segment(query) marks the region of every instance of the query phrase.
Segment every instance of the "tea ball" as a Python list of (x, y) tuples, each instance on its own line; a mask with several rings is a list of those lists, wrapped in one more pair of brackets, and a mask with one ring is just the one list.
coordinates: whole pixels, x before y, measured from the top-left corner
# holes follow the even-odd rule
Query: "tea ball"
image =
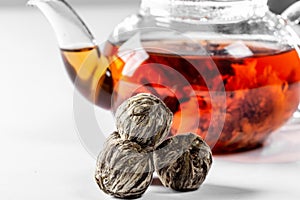
[(195, 134), (189, 133), (190, 134), (178, 135), (174, 136), (166, 140), (155, 149), (153, 157), (155, 169), (163, 185), (167, 187), (171, 188), (177, 191), (190, 191), (198, 189), (205, 179), (211, 167), (212, 163), (212, 155), (210, 147), (206, 144), (204, 140)]
[(95, 174), (95, 178), (98, 185), (101, 190), (106, 193), (115, 197), (120, 198), (136, 198), (141, 197), (148, 187), (152, 181), (153, 174), (154, 168), (152, 160), (150, 155), (148, 151), (144, 150), (139, 144), (126, 140), (122, 140), (117, 132), (115, 132), (108, 138), (101, 153), (99, 155), (97, 161), (97, 165)]
[(140, 93), (128, 99), (119, 106), (115, 114), (116, 122), (117, 129), (120, 135), (123, 140), (129, 140), (137, 143), (143, 147), (148, 147), (153, 148), (160, 144), (168, 135), (172, 124), (173, 115), (169, 108), (164, 104), (164, 102), (157, 97), (153, 95), (144, 93)]

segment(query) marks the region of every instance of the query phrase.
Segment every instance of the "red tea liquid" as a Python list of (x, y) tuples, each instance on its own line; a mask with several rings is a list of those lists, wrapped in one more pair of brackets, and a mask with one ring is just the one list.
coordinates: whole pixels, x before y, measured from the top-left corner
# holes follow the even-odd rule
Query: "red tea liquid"
[(180, 49), (186, 44), (164, 41), (159, 44), (152, 42), (144, 42), (143, 47), (132, 50), (120, 50), (120, 45), (107, 44), (104, 54), (108, 60), (96, 61), (99, 56), (97, 48), (74, 50), (63, 50), (63, 56), (66, 67), (72, 79), (76, 81), (77, 88), (88, 98), (101, 107), (114, 110), (127, 98), (141, 92), (151, 93), (161, 98), (172, 111), (174, 116), (171, 135), (193, 132), (203, 137), (212, 148), (214, 153), (227, 153), (248, 150), (261, 146), (269, 134), (284, 124), (292, 115), (298, 106), (299, 98), (300, 60), (296, 50), (291, 48), (278, 49), (258, 43), (245, 43), (241, 51), (231, 50), (231, 43), (218, 44), (205, 42), (200, 44), (206, 49), (189, 49), (185, 47)]

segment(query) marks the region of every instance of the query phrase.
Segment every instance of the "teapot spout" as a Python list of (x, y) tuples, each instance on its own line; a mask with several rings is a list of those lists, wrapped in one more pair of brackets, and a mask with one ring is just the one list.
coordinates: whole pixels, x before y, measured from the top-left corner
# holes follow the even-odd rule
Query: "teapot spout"
[(288, 7), (289, 8), (285, 9), (281, 15), (283, 18), (287, 19), (291, 22), (295, 24), (298, 24), (300, 21), (300, 1), (298, 1), (296, 2)]
[(57, 38), (60, 48), (65, 49), (73, 49), (80, 48), (95, 47), (96, 43), (94, 38), (90, 31), (85, 24), (78, 15), (66, 1), (62, 0), (29, 0), (26, 4), (30, 6), (34, 6), (40, 9), (40, 10), (45, 16), (50, 23), (53, 28)]
[(112, 80), (109, 69), (108, 70), (109, 64), (107, 58), (101, 54), (93, 36), (85, 24), (77, 14), (67, 2), (63, 0), (29, 0), (27, 4), (39, 8), (46, 17), (52, 26), (56, 35), (60, 49), (61, 49), (63, 61), (67, 71), (75, 87), (85, 98), (101, 107), (108, 109), (110, 108), (110, 100), (112, 92), (111, 90)]

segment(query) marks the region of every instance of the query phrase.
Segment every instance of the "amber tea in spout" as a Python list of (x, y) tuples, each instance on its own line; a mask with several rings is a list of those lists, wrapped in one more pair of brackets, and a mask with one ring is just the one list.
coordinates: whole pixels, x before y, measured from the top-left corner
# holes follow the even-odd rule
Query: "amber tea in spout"
[(76, 49), (68, 50), (62, 50), (62, 57), (68, 74), (70, 78), (74, 83), (76, 87), (80, 92), (83, 95), (88, 99), (97, 105), (101, 107), (106, 109), (110, 109), (111, 103), (111, 97), (113, 86), (112, 78), (110, 72), (110, 70), (105, 58), (101, 57), (98, 47), (91, 47), (89, 48)]
[[(200, 43), (206, 50), (207, 54), (197, 54), (192, 50), (189, 54), (183, 41), (165, 41), (155, 42), (147, 41), (142, 43), (144, 48), (121, 55), (119, 49), (121, 45), (107, 43), (104, 53), (106, 61), (99, 62), (100, 55), (97, 48), (90, 48), (71, 50), (62, 50), (63, 59), (68, 73), (82, 94), (101, 107), (114, 110), (126, 99), (140, 92), (146, 92), (157, 96), (162, 99), (175, 115), (170, 135), (190, 132), (194, 132), (203, 137), (209, 145), (213, 146), (213, 153), (227, 153), (248, 150), (261, 146), (270, 133), (284, 124), (292, 115), (298, 106), (299, 100), (300, 62), (296, 49), (288, 47), (282, 48), (277, 48), (271, 45), (258, 42), (244, 42), (244, 46), (247, 50), (245, 55), (231, 50), (232, 42), (220, 42), (206, 41)], [(211, 101), (211, 92), (217, 92), (223, 88), (226, 92), (226, 101), (219, 104), (226, 103), (225, 109), (213, 110), (212, 107), (218, 108), (218, 104)], [(213, 130), (220, 125), (218, 120), (211, 120), (213, 115), (225, 115), (225, 122), (220, 135), (213, 132), (208, 133), (208, 129)]]

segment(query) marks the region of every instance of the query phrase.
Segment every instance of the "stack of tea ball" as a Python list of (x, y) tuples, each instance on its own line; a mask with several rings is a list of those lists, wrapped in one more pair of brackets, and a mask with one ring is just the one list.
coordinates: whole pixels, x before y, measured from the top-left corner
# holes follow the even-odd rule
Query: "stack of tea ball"
[(210, 148), (201, 138), (196, 135), (191, 133), (174, 136), (167, 139), (171, 126), (173, 117), (172, 113), (160, 99), (150, 94), (141, 93), (128, 99), (118, 107), (115, 115), (116, 119), (117, 132), (115, 132), (108, 137), (102, 151), (99, 155), (97, 161), (97, 166), (95, 175), (96, 181), (100, 188), (106, 193), (118, 198), (139, 198), (145, 192), (152, 181), (154, 170), (157, 173), (163, 185), (178, 191), (188, 191), (198, 189), (203, 182), (212, 164), (212, 154)]

